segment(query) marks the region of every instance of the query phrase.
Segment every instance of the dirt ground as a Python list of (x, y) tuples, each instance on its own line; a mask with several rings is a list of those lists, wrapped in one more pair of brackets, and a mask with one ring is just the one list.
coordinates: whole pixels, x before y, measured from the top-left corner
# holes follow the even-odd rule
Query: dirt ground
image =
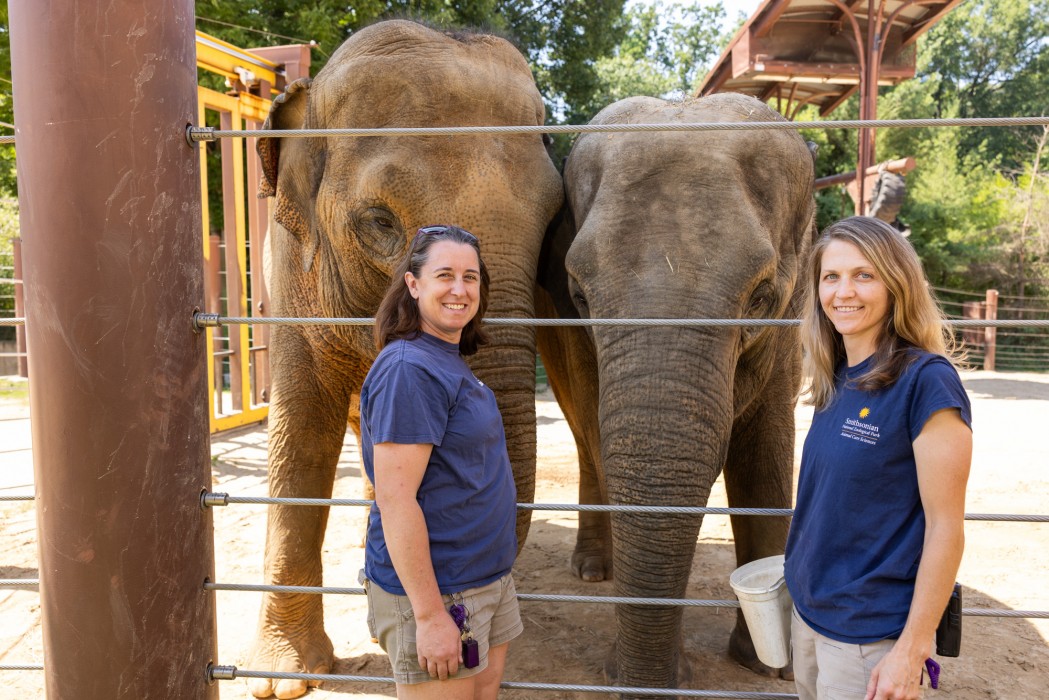
[[(1049, 452), (1043, 438), (1049, 411), (1049, 375), (972, 372), (963, 378), (974, 404), (975, 454), (966, 512), (1037, 514), (1049, 513)], [(1049, 620), (969, 617), (964, 622), (963, 656), (943, 661), (941, 690), (926, 697), (946, 696), (962, 700), (1043, 698), (1049, 693)], [(505, 680), (603, 686), (602, 665), (614, 633), (613, 607), (602, 604), (524, 602), (521, 607), (527, 631), (512, 644)], [(971, 521), (967, 526), (967, 549), (959, 579), (964, 583), (965, 607), (1049, 611), (1049, 524)], [(538, 511), (534, 514), (531, 534), (514, 571), (519, 593), (612, 595), (612, 583), (583, 584), (567, 568), (576, 528), (575, 512)], [(684, 611), (685, 646), (693, 671), (692, 689), (794, 693), (791, 682), (759, 678), (728, 660), (725, 649), (735, 612), (693, 607)], [(266, 512), (263, 506), (233, 505), (215, 510), (217, 581), (260, 583)], [(574, 445), (565, 422), (550, 393), (537, 394), (539, 450), (538, 503), (577, 503)], [(390, 676), (385, 654), (367, 636), (364, 601), (362, 596), (325, 596), (327, 628), (336, 648), (335, 674)], [(214, 490), (237, 495), (266, 495), (265, 431), (256, 428), (213, 438)], [(707, 515), (700, 536), (687, 597), (702, 599), (732, 599), (728, 578), (735, 565), (728, 517)], [(37, 592), (0, 589), (0, 665), (43, 662)], [(32, 479), (28, 413), (24, 399), (0, 399), (0, 494), (31, 493)], [(33, 504), (0, 502), (0, 578), (34, 578), (38, 576)], [(362, 559), (363, 508), (333, 508), (324, 551), (326, 585), (354, 587)], [(218, 591), (219, 663), (245, 667), (261, 594)], [(339, 683), (313, 690), (310, 698), (394, 698), (392, 684)], [(356, 445), (349, 433), (338, 472), (335, 497), (359, 498), (360, 478)], [(1, 680), (5, 698), (43, 698), (43, 673), (5, 671)], [(546, 691), (504, 690), (502, 698), (592, 699), (593, 693)], [(242, 680), (222, 684), (223, 698), (250, 697)], [(811, 409), (798, 407), (798, 452), (810, 420)], [(728, 505), (719, 479), (709, 505)]]

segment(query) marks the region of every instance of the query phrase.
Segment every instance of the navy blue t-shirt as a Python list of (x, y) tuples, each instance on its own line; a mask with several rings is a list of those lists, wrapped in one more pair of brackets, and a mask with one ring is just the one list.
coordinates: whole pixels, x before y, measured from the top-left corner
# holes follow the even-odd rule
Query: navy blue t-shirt
[(947, 408), (959, 408), (962, 420), (971, 428), (971, 406), (955, 368), (942, 356), (914, 351), (915, 358), (892, 386), (876, 392), (858, 391), (847, 382), (867, 371), (870, 359), (844, 371), (846, 381), (839, 379), (833, 400), (823, 409), (815, 412), (803, 449), (796, 507), (786, 546), (785, 578), (800, 616), (818, 633), (841, 642), (859, 644), (898, 638), (905, 624), (913, 596), (916, 575), (924, 543), (925, 523), (912, 444), (934, 412)]
[[(361, 447), (365, 471), (374, 484), (374, 445), (379, 443), (430, 444), (434, 446), (417, 495), (427, 525), (432, 560), (440, 592), (447, 594), (486, 585), (510, 572), (516, 553), (516, 495), (501, 416), (492, 390), (475, 377), (459, 353), (458, 346), (423, 332), (417, 339), (393, 341), (381, 351), (367, 375), (361, 391)], [(389, 593), (406, 595), (395, 571), (384, 538), (381, 513), (375, 505), (370, 511), (364, 575)]]

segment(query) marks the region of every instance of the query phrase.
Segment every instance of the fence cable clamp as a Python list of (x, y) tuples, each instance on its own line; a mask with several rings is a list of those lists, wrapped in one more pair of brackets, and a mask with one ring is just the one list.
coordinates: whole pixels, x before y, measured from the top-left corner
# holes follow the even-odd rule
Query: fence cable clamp
[(218, 680), (236, 680), (237, 667), (232, 665), (216, 665), (209, 663), (206, 671), (208, 682), (211, 683)]
[(188, 125), (186, 131), (186, 137), (188, 142), (192, 145), (202, 142), (214, 141), (218, 140), (215, 134), (216, 130), (214, 127), (197, 127), (192, 125)]
[(202, 508), (229, 506), (229, 493), (210, 493), (206, 492), (201, 494), (201, 502)]
[(193, 321), (194, 329), (199, 332), (199, 331), (209, 327), (220, 327), (220, 315), (216, 313), (210, 313), (196, 312), (193, 316)]

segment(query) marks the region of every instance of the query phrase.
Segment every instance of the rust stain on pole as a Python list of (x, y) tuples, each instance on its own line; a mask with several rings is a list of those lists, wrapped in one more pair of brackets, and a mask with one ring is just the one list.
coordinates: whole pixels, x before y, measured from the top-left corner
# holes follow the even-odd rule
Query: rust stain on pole
[(210, 485), (204, 336), (192, 332), (191, 316), (203, 299), (199, 158), (183, 132), (197, 118), (193, 0), (145, 3), (53, 0), (16, 0), (9, 5), (24, 266), (28, 342), (47, 695), (53, 698), (218, 698), (218, 691), (205, 680), (205, 665), (216, 658), (214, 597), (202, 585), (214, 573), (211, 515), (199, 507), (199, 493)]

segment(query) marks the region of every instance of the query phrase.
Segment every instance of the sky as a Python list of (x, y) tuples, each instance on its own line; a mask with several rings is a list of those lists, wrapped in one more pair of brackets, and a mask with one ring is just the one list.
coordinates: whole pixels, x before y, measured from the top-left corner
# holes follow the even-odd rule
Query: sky
[[(735, 26), (735, 21), (738, 14), (742, 12), (748, 17), (760, 6), (762, 0), (721, 0), (726, 13), (726, 21), (729, 26)], [(687, 0), (662, 0), (664, 5), (671, 4), (687, 4)], [(641, 4), (651, 4), (651, 0), (628, 0), (628, 5)], [(718, 0), (699, 0), (699, 4), (704, 6), (714, 5)]]
[[(761, 0), (722, 0), (728, 20), (732, 23), (740, 12), (744, 13), (748, 17), (754, 12), (761, 3)], [(701, 5), (710, 5), (714, 4), (714, 0), (701, 0)]]

